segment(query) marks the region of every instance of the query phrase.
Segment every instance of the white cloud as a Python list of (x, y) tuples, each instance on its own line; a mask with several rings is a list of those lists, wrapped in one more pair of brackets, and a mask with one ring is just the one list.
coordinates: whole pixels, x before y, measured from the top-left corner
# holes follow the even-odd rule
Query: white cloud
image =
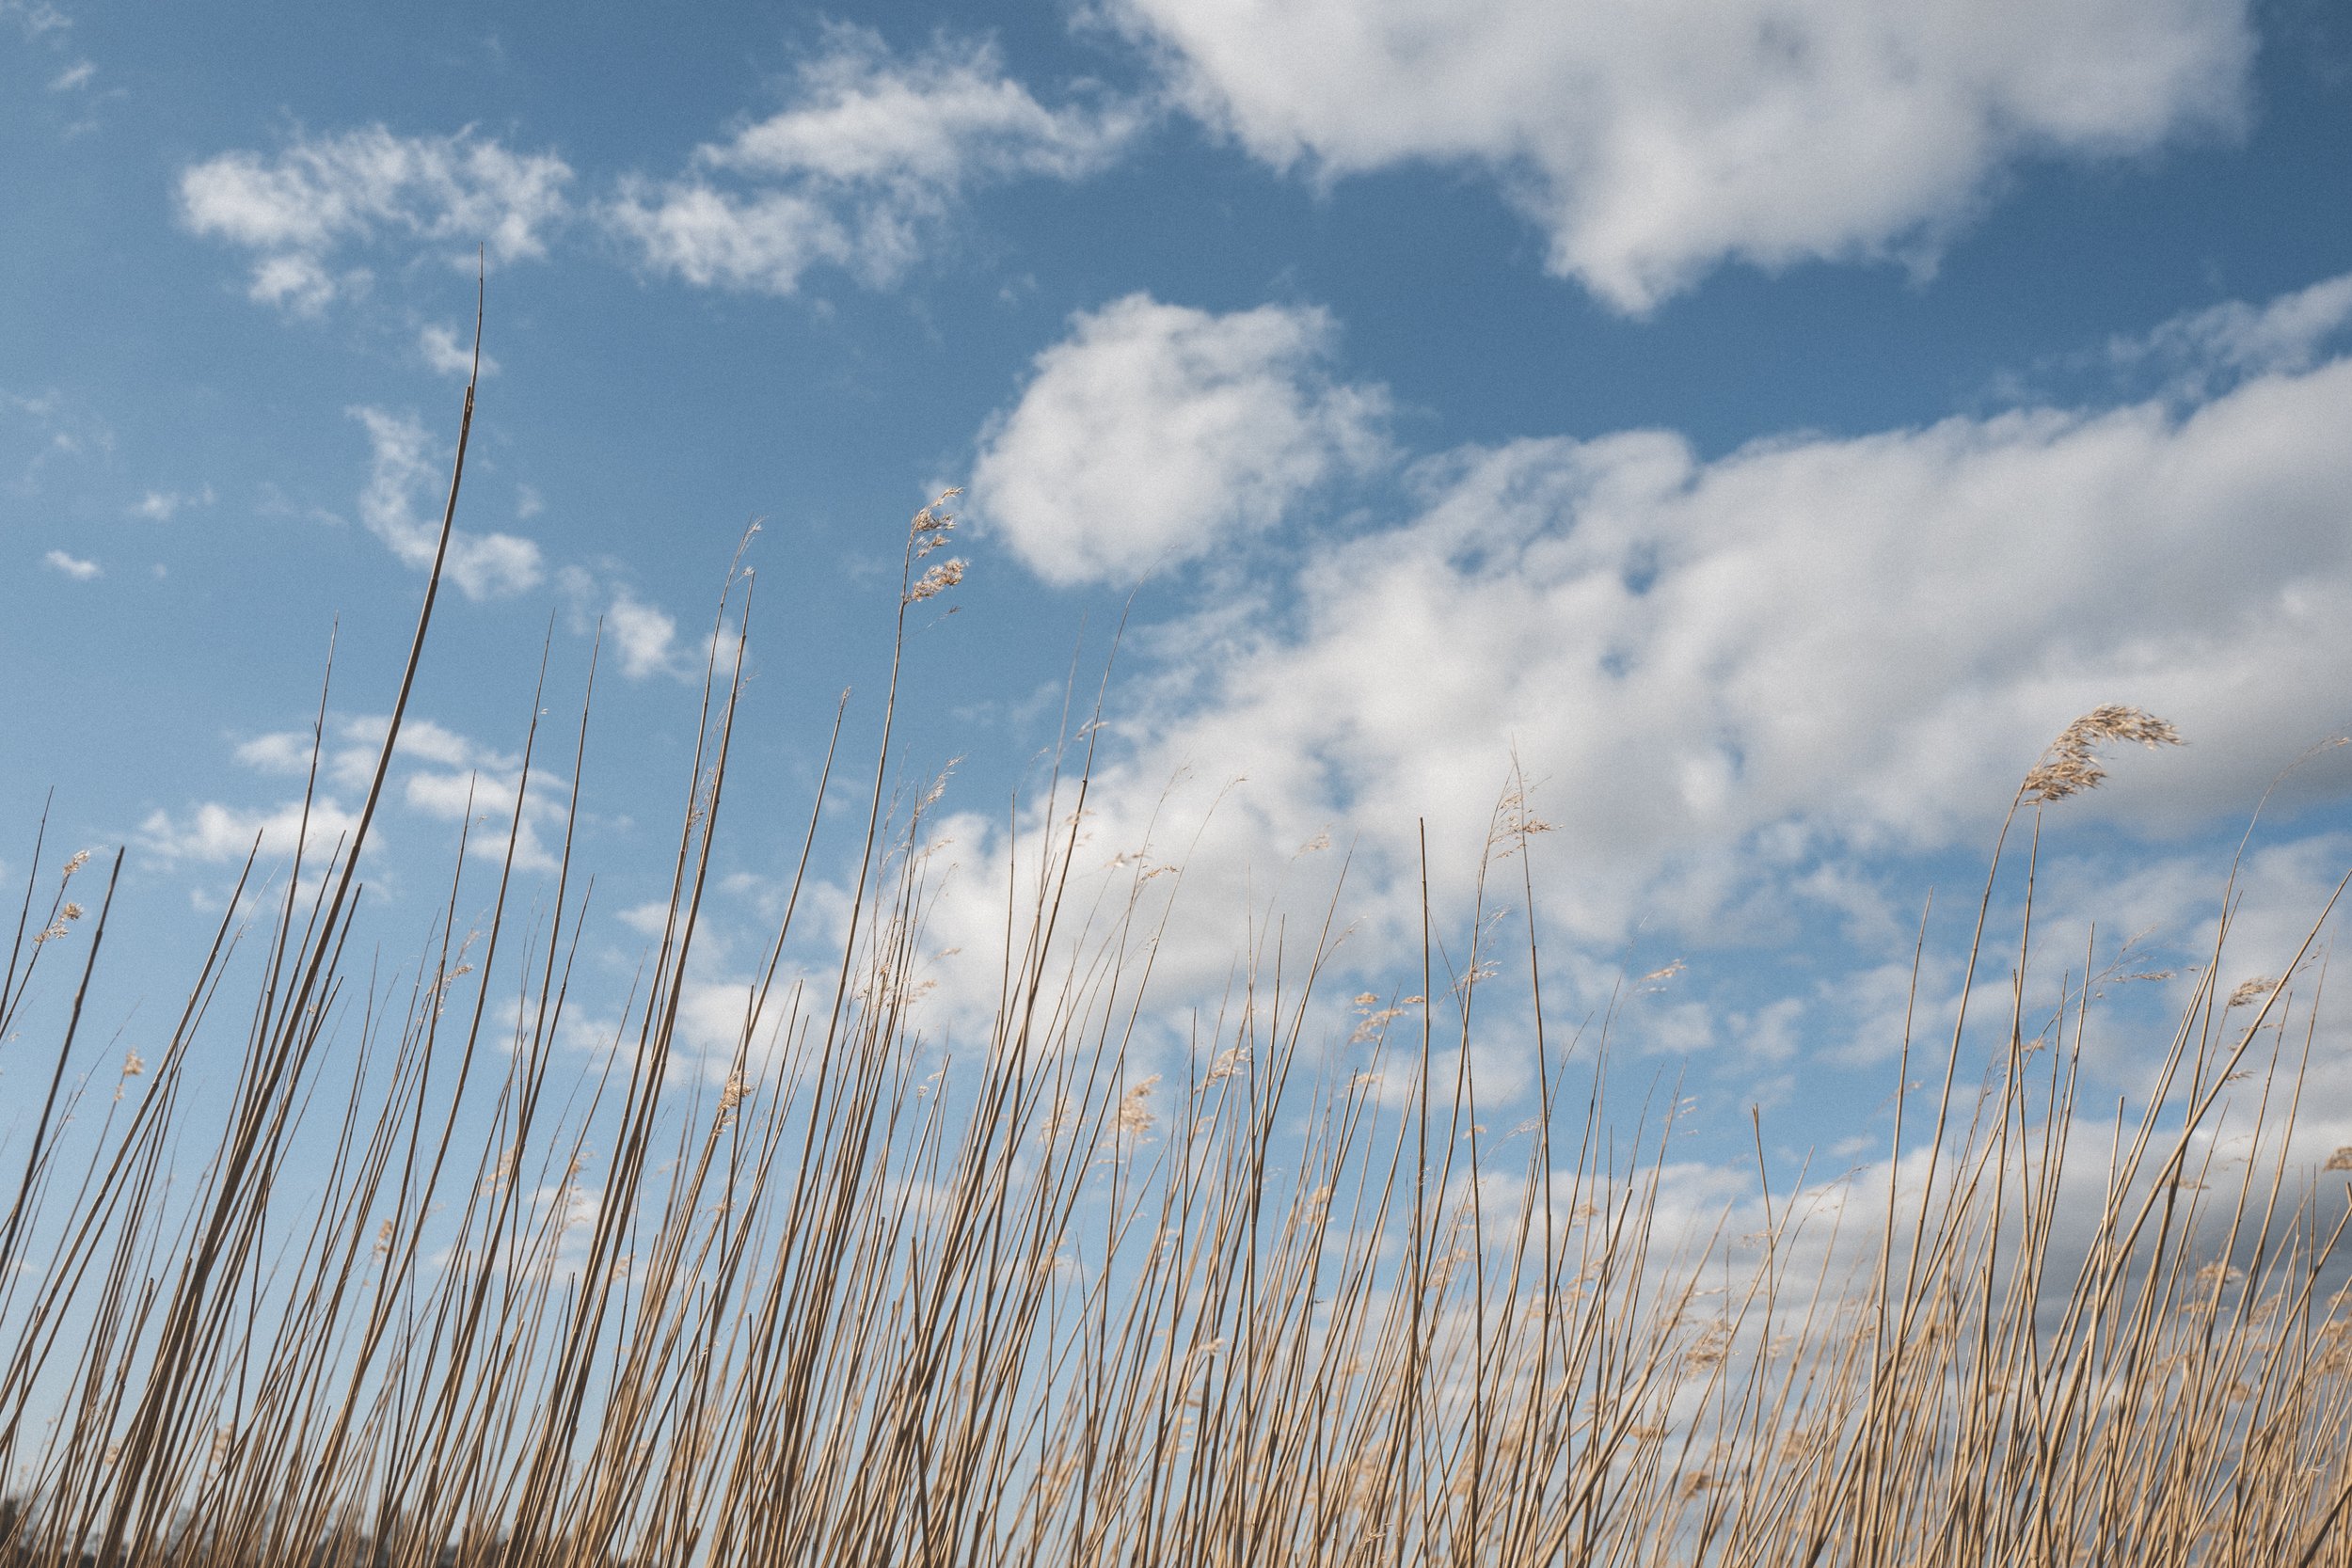
[(43, 555), (43, 562), (51, 568), (77, 581), (87, 581), (103, 575), (103, 568), (93, 561), (74, 557), (60, 549), (52, 548)]
[[(514, 865), (521, 871), (549, 871), (559, 863), (541, 837), (540, 830), (559, 824), (564, 814), (564, 784), (534, 767), (526, 776), (519, 767), (502, 772), (479, 767), (449, 771), (417, 770), (402, 783), (402, 800), (415, 811), (448, 821), (471, 821), (470, 853), (499, 858), (506, 848), (506, 829), (514, 827)], [(518, 791), (522, 792), (520, 818), (516, 817)], [(405, 725), (401, 752), (408, 751)]]
[(47, 469), (55, 463), (79, 461), (114, 449), (116, 437), (107, 423), (77, 400), (53, 388), (30, 396), (0, 388), (0, 465), (14, 471), (0, 477), (0, 483), (26, 496), (40, 492)]
[[(397, 753), (418, 761), (456, 768), (479, 767), (514, 768), (519, 767), (519, 761), (482, 748), (469, 738), (429, 720), (410, 720), (403, 723)], [(372, 746), (379, 746), (389, 720), (378, 717), (351, 720), (347, 731), (355, 740), (364, 738)]]
[(570, 602), (572, 625), (580, 632), (596, 631), (607, 648), (618, 658), (623, 674), (636, 680), (659, 673), (698, 681), (704, 673), (703, 662), (686, 657), (678, 642), (676, 619), (670, 613), (639, 598), (626, 583), (606, 583), (585, 567), (568, 566), (558, 575), (561, 590)]
[[(520, 754), (491, 748), (432, 720), (411, 716), (403, 722), (389, 795), (422, 816), (453, 822), (472, 819), (471, 853), (495, 857), (502, 852), (525, 773)], [(260, 814), (216, 804), (201, 805), (183, 824), (160, 812), (151, 817), (145, 831), (151, 847), (170, 858), (221, 860), (232, 843), (238, 855), (260, 825), (278, 824), (270, 830), (284, 839), (283, 821), (299, 802)], [(339, 717), (327, 725), (319, 758), (320, 789), (354, 798), (363, 796), (376, 770), (389, 717), (379, 713)], [(568, 795), (567, 782), (536, 767), (531, 768), (515, 853), (517, 869), (545, 871), (556, 863), (540, 832), (561, 819)], [(309, 729), (266, 732), (242, 742), (233, 751), (238, 763), (265, 773), (298, 776), (310, 770), (314, 737)], [(330, 822), (356, 822), (356, 812), (323, 793), (317, 807)]]
[(145, 493), (140, 501), (129, 509), (132, 515), (153, 521), (169, 521), (183, 506), (214, 504), (215, 494), (207, 484), (197, 491), (189, 492), (151, 490)]
[(624, 673), (633, 678), (670, 670), (676, 629), (675, 619), (660, 610), (634, 599), (625, 588), (618, 591), (605, 619), (605, 627), (620, 657)]
[[(469, 336), (461, 340), (455, 329), (434, 323), (421, 327), (419, 338), (419, 350), (427, 366), (438, 373), (464, 379), (475, 372), (474, 349)], [(497, 374), (500, 367), (496, 359), (485, 352), (480, 357), (479, 373), (485, 378)]]
[[(410, 716), (404, 722), (396, 756), (408, 763), (461, 770), (480, 768), (494, 773), (516, 773), (521, 767), (519, 756), (485, 747), (432, 720)], [(351, 790), (363, 790), (373, 779), (389, 721), (387, 714), (363, 714), (335, 720), (321, 741), (321, 774), (332, 784)], [(311, 731), (303, 729), (262, 733), (237, 745), (233, 754), (240, 764), (266, 772), (295, 775), (310, 769), (314, 738)]]
[[(367, 428), (372, 447), (371, 478), (358, 499), (361, 518), (405, 566), (428, 570), (437, 554), (440, 523), (437, 505), (430, 517), (416, 509), (420, 495), (439, 500), (448, 472), (435, 458), (427, 432), (416, 417), (363, 406), (349, 410)], [(544, 575), (540, 548), (530, 540), (503, 533), (479, 534), (457, 531), (451, 541), (445, 574), (470, 598), (480, 599), (522, 592), (537, 584)]]
[(338, 295), (366, 286), (365, 268), (336, 271), (342, 251), (396, 241), (444, 251), (453, 264), (470, 269), (480, 245), (491, 261), (504, 262), (545, 255), (545, 234), (564, 216), (571, 168), (553, 152), (518, 153), (469, 129), (442, 136), (400, 137), (380, 124), (331, 135), (298, 135), (274, 157), (243, 150), (219, 154), (183, 169), (179, 185), (181, 215), (190, 230), (255, 252), (251, 297), (299, 313), (316, 313)]
[(790, 107), (696, 150), (689, 172), (666, 181), (628, 178), (603, 214), (607, 225), (639, 252), (645, 266), (702, 285), (790, 293), (811, 266), (834, 265), (874, 287), (895, 280), (918, 258), (929, 236), (974, 186), (1023, 178), (1078, 179), (1105, 166), (1137, 126), (1136, 113), (1119, 104), (1075, 104), (1050, 110), (1004, 72), (993, 44), (942, 40), (923, 55), (901, 61), (870, 31), (838, 25), (796, 74)]
[[(404, 760), (446, 768), (511, 770), (520, 768), (520, 757), (483, 746), (465, 736), (433, 721), (411, 716), (404, 720), (396, 754)], [(370, 777), (389, 723), (389, 714), (360, 714), (338, 721), (331, 728), (344, 749), (336, 753), (335, 769), (343, 782), (362, 785)], [(296, 734), (307, 757), (309, 737)]]
[(140, 842), (147, 850), (167, 862), (195, 861), (208, 864), (242, 861), (260, 838), (263, 859), (290, 854), (300, 836), (308, 855), (323, 854), (348, 844), (358, 826), (358, 815), (328, 799), (311, 800), (307, 811), (302, 800), (290, 801), (269, 810), (249, 810), (215, 802), (199, 803), (183, 820), (160, 810), (151, 814), (140, 828)]
[(1645, 310), (1725, 258), (1774, 267), (1808, 259), (1906, 253), (1918, 261), (1983, 198), (2005, 166), (2025, 153), (2106, 155), (2142, 150), (2194, 128), (2233, 126), (2241, 114), (2253, 40), (2245, 0), (1305, 0), (1279, 6), (1236, 0), (1108, 0), (1111, 14), (1159, 49), (1183, 100), (1263, 161), (1334, 177), (1421, 160), (1485, 167), (1550, 238), (1549, 263), (1622, 310)]
[(1364, 469), (1385, 457), (1385, 396), (1378, 388), (1334, 384), (1325, 372), (1337, 332), (1320, 309), (1272, 306), (1219, 316), (1135, 294), (1074, 319), (1072, 336), (1037, 356), (1035, 375), (1015, 409), (984, 433), (972, 481), (973, 507), (1040, 575), (1056, 583), (1134, 577), (1157, 563), (1202, 556), (1232, 534), (1269, 528), (1300, 497), (1339, 474)]
[[(1115, 889), (1149, 863), (1182, 862), (1192, 917), (1171, 927), (1156, 963), (1174, 987), (1215, 981), (1232, 962), (1232, 917), (1264, 896), (1295, 850), (1324, 826), (1355, 849), (1349, 911), (1366, 915), (1364, 942), (1410, 944), (1418, 923), (1417, 828), (1424, 819), (1440, 905), (1462, 898), (1515, 761), (1557, 832), (1539, 841), (1548, 928), (1573, 947), (1612, 952), (1642, 920), (1713, 941), (1804, 899), (1849, 917), (1859, 939), (1899, 944), (1906, 931), (1824, 863), (1984, 847), (2023, 770), (2068, 719), (2104, 701), (2139, 704), (2176, 721), (2191, 744), (2176, 753), (2119, 756), (2106, 789), (2056, 808), (2063, 823), (2106, 819), (2158, 834), (2249, 809), (2277, 768), (2352, 719), (2341, 678), (2352, 658), (2352, 358), (2259, 377), (2189, 412), (2161, 402), (2093, 413), (2033, 409), (1851, 438), (1788, 438), (1702, 462), (1677, 435), (1653, 431), (1465, 449), (1422, 464), (1410, 520), (1320, 544), (1295, 579), (1289, 615), (1244, 632), (1215, 610), (1143, 636), (1159, 674), (1130, 700), (1089, 796), (1081, 879)], [(993, 974), (988, 889), (1006, 887), (1001, 831), (977, 815), (940, 825), (968, 863), (939, 907), (935, 936)], [(2310, 800), (2352, 787), (2340, 752), (2312, 765), (2296, 787)], [(1785, 1053), (1790, 1018), (1759, 1011), (1749, 1025), (1765, 1055)], [(1103, 883), (1096, 869), (1142, 851)]]
[(48, 90), (55, 92), (66, 92), (77, 90), (87, 86), (94, 76), (96, 68), (92, 61), (81, 60), (62, 71), (48, 83)]
[(72, 25), (72, 18), (49, 0), (0, 0), (0, 19), (16, 24), (27, 38), (36, 39), (53, 33), (61, 35)]
[(656, 939), (665, 929), (672, 916), (672, 907), (667, 900), (652, 900), (617, 911), (616, 918), (643, 936)]
[(295, 732), (267, 732), (239, 744), (232, 754), (239, 763), (261, 771), (282, 774), (303, 773), (309, 768), (312, 749), (310, 736)]
[(2177, 368), (2179, 390), (2201, 396), (2216, 382), (2239, 376), (2307, 369), (2316, 361), (2328, 341), (2352, 324), (2352, 274), (2344, 274), (2259, 306), (2234, 300), (2174, 318), (2140, 339), (2119, 338), (2110, 344), (2110, 356), (2125, 366), (2153, 359)]

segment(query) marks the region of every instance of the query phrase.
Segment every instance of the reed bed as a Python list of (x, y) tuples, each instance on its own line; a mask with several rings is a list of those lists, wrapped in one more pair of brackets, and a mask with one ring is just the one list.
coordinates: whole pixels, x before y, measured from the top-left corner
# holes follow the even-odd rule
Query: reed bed
[[(2076, 1101), (2092, 985), (2087, 957), (2039, 1015), (2030, 925), (2011, 947), (2009, 1018), (1915, 1020), (1899, 1069), (1942, 1092), (1904, 1097), (1877, 1183), (1771, 1185), (1758, 1138), (1756, 1191), (1695, 1230), (1666, 1202), (1674, 1111), (1613, 1117), (1606, 1035), (1548, 1021), (1526, 813), (1506, 801), (1468, 931), (1516, 905), (1530, 938), (1445, 975), (1433, 935), (1404, 993), (1326, 1005), (1332, 928), (1253, 947), (1180, 1073), (1141, 1056), (1157, 911), (1142, 873), (1104, 901), (1073, 893), (1085, 743), (1050, 783), (1034, 877), (1006, 890), (1004, 970), (984, 1027), (945, 1061), (920, 1024), (928, 795), (893, 800), (888, 716), (846, 876), (850, 911), (821, 971), (799, 963), (817, 811), (730, 1061), (713, 1064), (680, 1042), (680, 1017), (729, 785), (741, 661), (716, 643), (660, 931), (626, 1010), (583, 1057), (571, 983), (590, 899), (568, 829), (552, 886), (517, 891), (511, 833), (460, 858), (430, 949), (395, 977), (354, 958), (359, 863), (428, 638), (437, 564), (357, 831), (267, 877), (256, 858), (174, 1013), (96, 1046), (87, 1008), (122, 862), (37, 855), (0, 990), (11, 1117), (0, 1170), (0, 1564), (584, 1567), (591, 1564), (2352, 1564), (2352, 1333), (2328, 1263), (2347, 1212), (2336, 1174), (2290, 1146), (2314, 1034), (2320, 927), (2257, 993), (2218, 996), (2207, 963), (2137, 1109), (2095, 1140)], [(2171, 738), (2147, 715), (2113, 707), (2072, 726), (2021, 786), (2000, 850), (2029, 879), (2044, 808), (2097, 782), (2099, 747)], [(1487, 1132), (1464, 1068), (1479, 1019), (1507, 1010), (1534, 1031), (1536, 1089), (1516, 1133)], [(957, 585), (945, 498), (911, 527), (898, 614)], [(2251, 1094), (2255, 1154), (2225, 1180), (2212, 1134)], [(458, 881), (495, 878), (493, 914), (462, 930)], [(458, 506), (470, 389), (442, 533)]]

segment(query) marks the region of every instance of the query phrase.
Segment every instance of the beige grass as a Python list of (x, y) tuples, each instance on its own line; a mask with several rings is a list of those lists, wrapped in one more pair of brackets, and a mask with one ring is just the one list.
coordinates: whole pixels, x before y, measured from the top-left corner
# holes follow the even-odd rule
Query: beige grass
[[(64, 997), (56, 1037), (9, 1041), (8, 1082), (47, 1085), (11, 1134), (0, 1282), (0, 1564), (2352, 1564), (2347, 1318), (2323, 1285), (2345, 1210), (2338, 1179), (2289, 1155), (2316, 1008), (2312, 944), (2278, 958), (2284, 983), (2218, 996), (2207, 964), (2137, 1113), (2088, 1150), (2076, 1100), (2089, 959), (2041, 1028), (2026, 1013), (2039, 955), (2020, 937), (2006, 1047), (1980, 1062), (1964, 1020), (1947, 1020), (1899, 1066), (1942, 1088), (1899, 1112), (1883, 1189), (1772, 1190), (1759, 1164), (1753, 1233), (1677, 1227), (1661, 1198), (1673, 1116), (1612, 1117), (1604, 1040), (1568, 1041), (1545, 1022), (1540, 948), (1470, 954), (1482, 998), (1513, 986), (1539, 1037), (1535, 1115), (1516, 1136), (1480, 1132), (1466, 1084), (1432, 1068), (1472, 1033), (1469, 987), (1325, 1010), (1316, 992), (1330, 937), (1261, 950), (1186, 1072), (1152, 1079), (1130, 1056), (1150, 977), (1150, 870), (1086, 927), (1066, 909), (1073, 840), (1046, 847), (1041, 880), (1007, 895), (1007, 965), (988, 1037), (936, 1075), (912, 1022), (928, 895), (923, 800), (891, 821), (887, 735), (873, 765), (849, 937), (818, 983), (785, 979), (799, 879), (727, 1070), (685, 1073), (677, 1020), (728, 787), (740, 660), (715, 659), (673, 858), (668, 919), (609, 1052), (586, 1075), (560, 1046), (587, 898), (569, 834), (545, 916), (524, 915), (503, 863), (487, 922), (461, 929), (462, 855), (431, 950), (396, 979), (355, 958), (356, 868), (427, 638), (430, 588), (357, 837), (259, 892), (248, 875), (174, 1016), (137, 1022), (121, 1071), (80, 1033), (121, 863), (36, 871), (0, 985), (0, 1038), (45, 987)], [(2015, 819), (2098, 783), (2097, 745), (2173, 738), (2160, 720), (2105, 708), (2070, 729), (2020, 785)], [(1507, 800), (1480, 899), (1538, 910), (1526, 837), (1545, 826)], [(897, 615), (955, 587), (962, 563), (921, 564), (953, 528), (940, 506), (914, 520)], [(2233, 1079), (2258, 1087), (2255, 1154), (2225, 1180), (2210, 1141)], [(1076, 756), (1044, 816), (1073, 835), (1089, 776)], [(1367, 1054), (1412, 1092), (1392, 1103), (1358, 1072)], [(749, 607), (737, 577), (718, 625)]]

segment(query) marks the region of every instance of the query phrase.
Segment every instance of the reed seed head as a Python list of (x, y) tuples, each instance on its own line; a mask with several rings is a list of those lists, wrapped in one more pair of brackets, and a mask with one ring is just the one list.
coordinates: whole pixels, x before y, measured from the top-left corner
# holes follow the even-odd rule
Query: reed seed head
[(2276, 977), (2257, 976), (2240, 983), (2232, 992), (2226, 1005), (2233, 1009), (2250, 1005), (2263, 999), (2276, 990), (2280, 982)]
[(2107, 775), (2095, 757), (2096, 747), (2116, 742), (2135, 742), (2150, 748), (2184, 744), (2174, 725), (2134, 706), (2106, 704), (2074, 720), (2053, 742), (2021, 784), (2022, 796), (2044, 804), (2096, 787)]
[(926, 600), (958, 585), (962, 579), (966, 563), (960, 558), (953, 558), (934, 564), (906, 592), (905, 602), (911, 604)]
[(1152, 1074), (1136, 1084), (1122, 1094), (1115, 1116), (1115, 1129), (1121, 1136), (1138, 1136), (1149, 1132), (1154, 1124), (1154, 1118), (1149, 1108), (1148, 1100), (1160, 1081), (1159, 1074)]

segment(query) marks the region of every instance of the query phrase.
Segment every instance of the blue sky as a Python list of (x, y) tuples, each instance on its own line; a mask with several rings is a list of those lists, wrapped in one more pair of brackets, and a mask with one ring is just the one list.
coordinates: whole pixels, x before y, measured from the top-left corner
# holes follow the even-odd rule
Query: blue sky
[[(1627, 1014), (1626, 1040), (1727, 1112), (1768, 1103), (1796, 1148), (1867, 1128), (1922, 899), (1971, 883), (2019, 774), (2074, 714), (2118, 701), (2172, 719), (2190, 742), (2065, 805), (2049, 851), (2054, 929), (2130, 932), (2176, 956), (2201, 940), (2235, 835), (2270, 776), (2352, 717), (2352, 21), (2323, 0), (1978, 0), (1192, 4), (1157, 0), (952, 10), (699, 7), (139, 8), (0, 0), (0, 794), (12, 879), (48, 790), (63, 842), (131, 846), (127, 918), (147, 953), (184, 952), (246, 843), (293, 799), (286, 765), (337, 637), (337, 734), (361, 748), (395, 673), (457, 410), (478, 245), (488, 255), (485, 376), (458, 563), (380, 853), (389, 941), (427, 925), (469, 777), (509, 778), (549, 627), (552, 708), (576, 701), (596, 622), (609, 649), (582, 799), (621, 975), (686, 767), (697, 654), (739, 534), (763, 518), (736, 895), (714, 916), (745, 951), (793, 840), (836, 694), (869, 736), (905, 517), (940, 486), (968, 486), (957, 613), (918, 628), (908, 765), (962, 760), (948, 802), (963, 872), (937, 913), (944, 946), (984, 937), (1001, 802), (1053, 737), (1074, 650), (1089, 681), (1133, 594), (1096, 797), (1103, 861), (1193, 843), (1163, 988), (1170, 1014), (1223, 983), (1246, 912), (1278, 891), (1317, 908), (1341, 844), (1367, 981), (1408, 948), (1417, 824), (1428, 820), (1439, 902), (1461, 909), (1514, 755), (1527, 775), (1560, 983), (1597, 1004), (1621, 974), (1688, 965)], [(2352, 859), (2343, 756), (2299, 769), (2263, 827), (2244, 927), (2249, 975)], [(737, 974), (720, 942), (706, 977), (716, 1015)], [(1508, 1024), (1480, 1070), (1518, 1075)], [(2127, 1088), (2137, 1056), (2121, 1029), (2107, 1069)]]

